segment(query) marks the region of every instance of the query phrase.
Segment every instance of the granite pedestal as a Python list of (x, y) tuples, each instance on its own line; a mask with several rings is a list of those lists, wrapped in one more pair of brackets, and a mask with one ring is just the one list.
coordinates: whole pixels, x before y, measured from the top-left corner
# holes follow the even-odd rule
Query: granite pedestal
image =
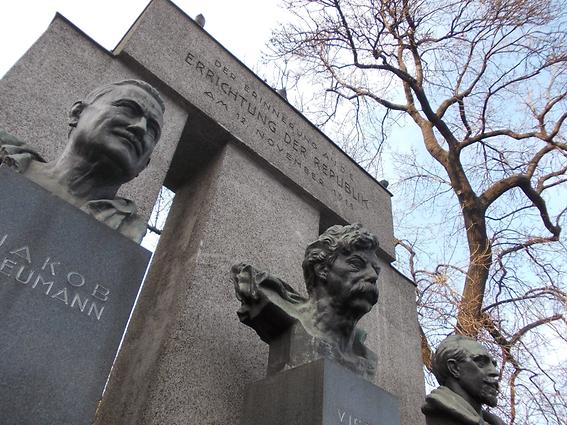
[(400, 425), (400, 417), (399, 402), (396, 397), (327, 359), (321, 359), (314, 362), (270, 376), (265, 379), (250, 385), (246, 393), (240, 425), (396, 425)]
[(73, 425), (92, 424), (93, 417), (150, 256), (148, 251), (13, 171), (0, 167), (0, 334), (0, 422), (4, 424), (32, 425), (43, 424)]

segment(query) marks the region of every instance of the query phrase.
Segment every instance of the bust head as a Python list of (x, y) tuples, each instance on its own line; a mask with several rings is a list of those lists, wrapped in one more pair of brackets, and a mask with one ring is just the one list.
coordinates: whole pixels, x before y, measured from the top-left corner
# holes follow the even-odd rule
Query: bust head
[(433, 357), (432, 370), (439, 384), (447, 387), (465, 399), (478, 412), (483, 404), (493, 407), (497, 406), (498, 386), (499, 373), (496, 367), (496, 362), (488, 351), (474, 339), (458, 335), (452, 335), (443, 340), (438, 347)]
[(375, 236), (358, 224), (343, 226), (337, 225), (329, 228), (306, 248), (303, 264), (303, 271), (306, 287), (310, 297), (316, 299), (326, 297), (338, 312), (347, 312), (355, 316), (360, 317), (368, 312), (378, 300), (378, 289), (376, 283), (379, 272), (378, 260), (375, 252), (378, 246), (378, 242)]
[(70, 129), (68, 142), (61, 158), (76, 157), (103, 169), (111, 183), (120, 185), (133, 179), (146, 167), (155, 146), (160, 138), (163, 121), (164, 104), (158, 92), (150, 84), (137, 80), (125, 80), (98, 87), (87, 95), (84, 100), (76, 102), (72, 107), (69, 116)]

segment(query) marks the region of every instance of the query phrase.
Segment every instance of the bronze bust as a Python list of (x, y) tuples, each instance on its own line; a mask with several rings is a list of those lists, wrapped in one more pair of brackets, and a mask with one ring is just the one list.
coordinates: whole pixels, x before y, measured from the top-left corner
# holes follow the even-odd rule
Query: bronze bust
[[(332, 226), (306, 248), (303, 264), (303, 271), (308, 297), (304, 298), (285, 282), (265, 272), (261, 272), (246, 264), (233, 265), (232, 274), (237, 296), (243, 304), (237, 314), (242, 322), (256, 330), (262, 340), (270, 344), (269, 372), (274, 372), (324, 357), (332, 359), (368, 379), (375, 375), (376, 355), (364, 345), (365, 333), (355, 325), (378, 301), (377, 281), (380, 270), (376, 253), (379, 241), (359, 224), (345, 226)], [(285, 345), (286, 355), (282, 360), (280, 353), (273, 353), (272, 348)], [(280, 357), (280, 362), (275, 365), (273, 359)], [(287, 339), (285, 343), (280, 342), (282, 338)]]
[(145, 168), (160, 137), (165, 106), (157, 90), (147, 83), (139, 80), (125, 80), (98, 87), (72, 106), (69, 115), (70, 130), (66, 146), (60, 157), (48, 163), (30, 146), (0, 131), (0, 164), (10, 167), (64, 200), (88, 213), (136, 242), (140, 242), (146, 230), (146, 222), (136, 214), (136, 208), (134, 202), (115, 196), (121, 185), (133, 179)]
[(489, 352), (473, 338), (457, 335), (451, 335), (441, 342), (434, 355), (432, 363), (432, 370), (440, 386), (428, 395), (421, 411), (426, 415), (426, 425), (504, 425), (503, 421), (495, 415), (483, 409), (482, 406), (496, 407), (499, 388), (499, 372), (495, 361)]

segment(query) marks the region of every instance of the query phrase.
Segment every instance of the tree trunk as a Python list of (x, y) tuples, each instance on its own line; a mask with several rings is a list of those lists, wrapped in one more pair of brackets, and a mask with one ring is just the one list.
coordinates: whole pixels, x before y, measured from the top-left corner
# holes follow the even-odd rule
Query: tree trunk
[(460, 204), (467, 236), (469, 255), (469, 265), (465, 278), (465, 282), (460, 305), (458, 307), (456, 330), (457, 333), (473, 337), (477, 335), (482, 326), (482, 308), (486, 286), (492, 261), (492, 248), (487, 234), (485, 213), (486, 209), (483, 205), (471, 186), (462, 167), (458, 153), (451, 149), (449, 153), (449, 159), (446, 169)]

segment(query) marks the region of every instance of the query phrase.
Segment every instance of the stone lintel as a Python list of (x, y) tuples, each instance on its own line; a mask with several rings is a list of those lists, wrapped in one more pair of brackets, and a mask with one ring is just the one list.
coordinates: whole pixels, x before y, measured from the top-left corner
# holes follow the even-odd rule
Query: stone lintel
[[(232, 140), (247, 147), (296, 184), (317, 201), (347, 222), (360, 222), (377, 235), (384, 255), (393, 261), (394, 256), (391, 194), (286, 101), (169, 0), (153, 0), (129, 31), (115, 51), (118, 58), (124, 56), (137, 62), (231, 135)], [(210, 140), (213, 144), (220, 141)]]

